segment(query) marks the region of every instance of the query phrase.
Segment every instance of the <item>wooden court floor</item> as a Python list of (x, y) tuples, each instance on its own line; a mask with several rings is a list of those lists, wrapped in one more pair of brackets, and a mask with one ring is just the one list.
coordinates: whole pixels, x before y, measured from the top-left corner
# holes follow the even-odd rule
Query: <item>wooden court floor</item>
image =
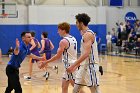
[[(102, 76), (100, 76), (100, 88), (102, 93), (140, 93), (140, 59), (132, 58), (128, 58), (113, 56), (100, 56), (100, 64), (103, 66), (104, 70), (104, 75)], [(46, 81), (44, 77), (41, 76), (44, 74), (42, 70), (38, 69), (36, 64), (34, 64), (33, 69), (33, 74), (32, 79), (33, 80), (29, 81), (24, 80), (24, 76), (27, 75), (28, 75), (28, 67), (29, 69), (28, 62), (28, 58), (26, 58), (22, 64), (20, 70), (20, 79), (23, 91), (23, 93), (61, 93), (61, 77), (63, 74), (63, 65), (59, 59), (58, 62), (51, 63), (50, 66), (57, 65), (58, 65), (59, 69), (59, 71), (57, 75), (55, 71), (56, 70), (48, 69), (48, 70), (50, 73), (50, 78)], [(4, 62), (4, 64), (0, 64), (0, 93), (4, 93), (5, 89), (7, 85), (7, 78), (5, 73), (5, 69), (6, 65), (9, 60), (9, 58), (7, 57), (3, 57), (2, 59)], [(89, 89), (85, 87), (84, 86), (85, 93), (90, 93)], [(69, 89), (69, 93), (72, 93), (72, 89), (73, 89), (70, 85)], [(14, 93), (14, 92), (15, 91), (11, 92)]]

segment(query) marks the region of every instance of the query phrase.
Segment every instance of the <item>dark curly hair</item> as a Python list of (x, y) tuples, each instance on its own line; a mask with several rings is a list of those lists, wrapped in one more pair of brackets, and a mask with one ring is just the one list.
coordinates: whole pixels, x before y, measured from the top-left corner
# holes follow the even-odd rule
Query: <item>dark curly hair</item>
[(90, 21), (90, 17), (85, 13), (82, 13), (75, 16), (75, 18), (76, 18), (78, 22), (83, 22), (83, 23), (86, 27)]

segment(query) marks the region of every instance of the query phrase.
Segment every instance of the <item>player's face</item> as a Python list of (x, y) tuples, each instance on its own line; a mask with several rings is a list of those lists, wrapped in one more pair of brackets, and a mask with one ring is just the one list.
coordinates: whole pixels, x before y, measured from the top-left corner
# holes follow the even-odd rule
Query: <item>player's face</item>
[(25, 36), (25, 41), (28, 45), (30, 43), (32, 38), (30, 33), (26, 33)]
[(64, 30), (58, 28), (58, 33), (62, 38), (63, 36), (63, 34)]
[(76, 21), (76, 25), (79, 31), (83, 30), (82, 29), (81, 24), (77, 19)]

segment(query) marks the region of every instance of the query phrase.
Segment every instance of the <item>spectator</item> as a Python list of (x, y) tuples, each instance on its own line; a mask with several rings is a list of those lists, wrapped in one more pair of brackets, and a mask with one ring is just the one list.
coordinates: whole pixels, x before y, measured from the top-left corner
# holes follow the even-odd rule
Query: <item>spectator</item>
[(14, 50), (11, 46), (10, 49), (9, 49), (7, 54), (10, 58), (12, 54), (13, 54)]
[(107, 43), (107, 52), (111, 52), (111, 40), (112, 36), (109, 31), (106, 37)]

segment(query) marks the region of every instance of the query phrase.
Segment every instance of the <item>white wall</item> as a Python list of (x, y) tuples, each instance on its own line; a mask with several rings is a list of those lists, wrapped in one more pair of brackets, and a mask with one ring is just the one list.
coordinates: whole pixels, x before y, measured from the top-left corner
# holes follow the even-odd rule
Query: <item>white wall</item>
[(26, 3), (31, 4), (31, 1), (35, 2), (35, 4), (44, 5), (65, 5), (63, 4), (68, 5), (88, 5), (89, 2), (89, 4), (93, 2), (97, 2), (98, 5), (98, 0), (6, 0), (6, 2), (17, 2), (19, 4), (28, 4)]
[(96, 20), (97, 24), (106, 24), (106, 7), (97, 7), (96, 13), (97, 13), (96, 17), (97, 19)]
[(18, 18), (5, 18), (7, 19), (0, 18), (0, 24), (18, 24), (16, 25), (25, 24), (52, 24), (54, 25), (59, 23), (65, 21), (69, 22), (71, 24), (75, 24), (75, 15), (77, 15), (79, 13), (86, 13), (91, 17), (91, 21), (90, 24), (106, 24), (106, 18), (105, 14), (106, 16), (105, 8), (101, 7), (95, 8), (97, 7), (83, 6), (84, 7), (76, 6), (78, 7), (74, 6), (73, 7), (71, 6), (48, 6), (44, 5), (34, 6), (27, 6), (19, 5), (17, 6), (18, 14)]
[[(69, 4), (71, 5), (72, 4), (76, 5), (74, 4), (79, 5), (83, 5), (88, 4), (84, 1), (86, 0), (47, 0), (43, 3), (49, 5), (63, 5), (64, 3)], [(64, 1), (65, 1), (66, 2), (64, 2)]]
[[(64, 5), (64, 3), (65, 1), (66, 5), (88, 5), (89, 4), (90, 5), (92, 3), (96, 3), (98, 6), (99, 2), (99, 0), (32, 0), (33, 1), (37, 2), (36, 3), (36, 4), (45, 5)], [(19, 4), (26, 4), (32, 2), (29, 0), (4, 0), (7, 2), (17, 2)], [(133, 6), (137, 6), (138, 5), (138, 1), (140, 0), (124, 0), (124, 6), (128, 6), (128, 2), (131, 1), (131, 5)], [(109, 0), (100, 0), (101, 1), (103, 1), (105, 5), (107, 5)]]
[[(97, 17), (96, 19), (97, 15), (96, 8), (94, 7), (76, 7), (64, 6), (66, 7), (62, 6), (58, 6), (54, 7), (50, 6), (30, 6), (29, 9), (29, 23), (32, 24), (58, 24), (60, 22), (66, 21), (72, 24), (75, 24), (75, 15), (77, 15), (79, 13), (86, 13), (91, 17), (91, 21), (90, 24), (96, 24), (97, 22)], [(106, 23), (105, 21), (104, 23)]]

